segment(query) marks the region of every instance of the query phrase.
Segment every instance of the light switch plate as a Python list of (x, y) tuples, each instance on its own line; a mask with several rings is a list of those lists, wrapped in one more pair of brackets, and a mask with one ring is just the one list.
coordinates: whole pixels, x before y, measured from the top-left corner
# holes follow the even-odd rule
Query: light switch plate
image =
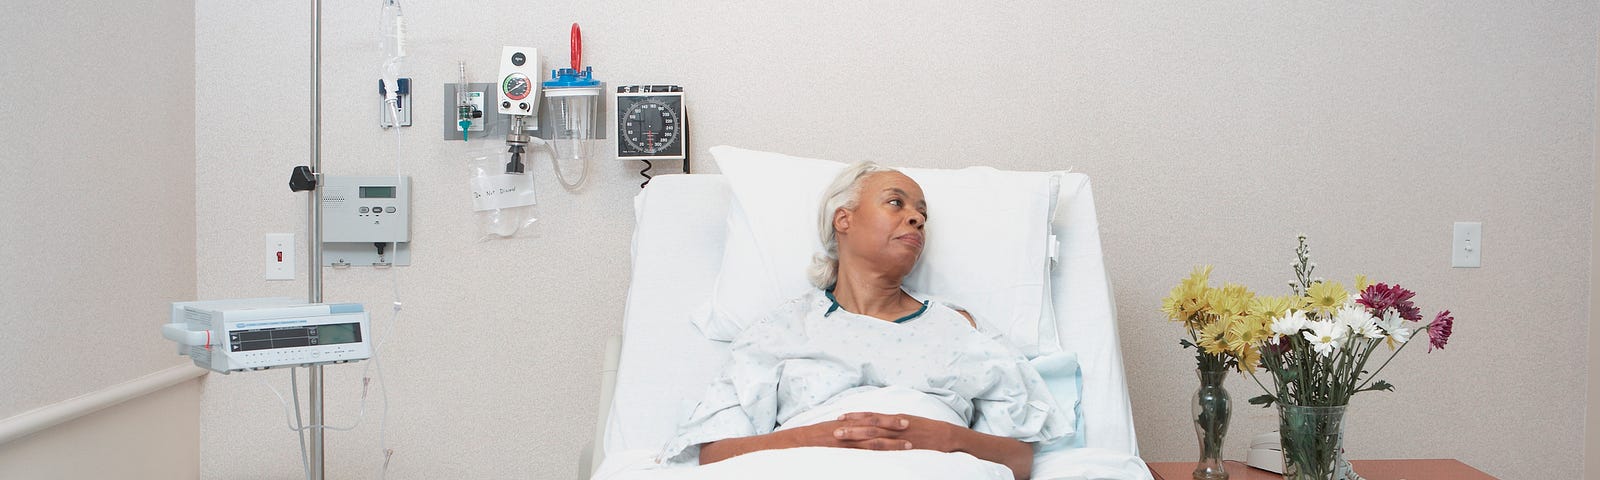
[(264, 266), (264, 275), (266, 280), (295, 280), (294, 234), (290, 233), (275, 233), (265, 235)]
[(1482, 238), (1481, 222), (1455, 222), (1451, 255), (1452, 259), (1452, 266), (1458, 268), (1478, 268), (1481, 264)]

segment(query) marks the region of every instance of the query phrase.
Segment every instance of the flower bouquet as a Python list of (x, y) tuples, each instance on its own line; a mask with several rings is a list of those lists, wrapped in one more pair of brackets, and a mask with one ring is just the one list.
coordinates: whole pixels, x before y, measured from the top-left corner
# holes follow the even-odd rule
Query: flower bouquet
[[(1251, 404), (1269, 407), (1276, 404), (1280, 411), (1280, 429), (1287, 479), (1311, 479), (1320, 480), (1357, 478), (1342, 457), (1342, 417), (1351, 397), (1360, 392), (1383, 390), (1392, 391), (1394, 386), (1376, 377), (1419, 333), (1427, 336), (1430, 351), (1444, 348), (1452, 333), (1454, 319), (1448, 310), (1439, 312), (1427, 324), (1420, 324), (1423, 316), (1412, 300), (1416, 293), (1397, 285), (1372, 283), (1362, 275), (1355, 276), (1355, 296), (1338, 283), (1312, 276), (1317, 265), (1310, 261), (1310, 250), (1303, 235), (1298, 238), (1297, 260), (1293, 265), (1297, 279), (1289, 283), (1294, 293), (1286, 310), (1273, 312), (1263, 341), (1258, 342), (1260, 362), (1273, 381), (1270, 388), (1249, 372), (1267, 393), (1249, 400)], [(1369, 369), (1371, 356), (1383, 349), (1389, 354), (1375, 369)]]
[(1273, 315), (1288, 310), (1288, 299), (1260, 298), (1243, 286), (1229, 283), (1217, 289), (1209, 285), (1210, 266), (1196, 269), (1173, 290), (1163, 303), (1163, 311), (1170, 320), (1183, 322), (1189, 337), (1179, 341), (1182, 347), (1196, 349), (1197, 374), (1202, 382), (1191, 406), (1196, 431), (1202, 454), (1192, 477), (1197, 480), (1219, 480), (1227, 478), (1227, 473), (1221, 463), (1221, 449), (1231, 415), (1231, 400), (1222, 385), (1228, 370), (1254, 371), (1260, 360), (1260, 352), (1256, 345), (1268, 333), (1267, 325)]

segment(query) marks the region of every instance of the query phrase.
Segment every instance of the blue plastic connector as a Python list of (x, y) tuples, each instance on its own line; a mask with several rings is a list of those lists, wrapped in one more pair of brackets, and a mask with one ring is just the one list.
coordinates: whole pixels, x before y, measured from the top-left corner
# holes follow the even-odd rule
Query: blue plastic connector
[(578, 87), (591, 87), (599, 85), (599, 81), (592, 78), (592, 66), (587, 66), (581, 71), (570, 68), (564, 68), (552, 70), (551, 80), (543, 82), (542, 85), (547, 88)]

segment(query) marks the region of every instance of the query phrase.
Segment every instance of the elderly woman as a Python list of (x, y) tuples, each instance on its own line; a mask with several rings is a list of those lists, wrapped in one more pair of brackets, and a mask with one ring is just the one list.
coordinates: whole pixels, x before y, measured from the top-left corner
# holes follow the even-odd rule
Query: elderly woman
[(962, 453), (1007, 467), (1017, 479), (1030, 478), (1034, 443), (1054, 441), (1072, 430), (1038, 375), (1017, 351), (979, 332), (971, 316), (960, 309), (908, 293), (901, 284), (923, 252), (928, 209), (920, 185), (902, 173), (864, 161), (846, 168), (825, 191), (819, 215), (820, 236), (828, 253), (816, 256), (808, 276), (817, 290), (781, 306), (735, 339), (729, 363), (661, 456), (666, 461), (708, 464), (755, 451), (801, 447), (833, 447), (876, 450), (922, 449)]

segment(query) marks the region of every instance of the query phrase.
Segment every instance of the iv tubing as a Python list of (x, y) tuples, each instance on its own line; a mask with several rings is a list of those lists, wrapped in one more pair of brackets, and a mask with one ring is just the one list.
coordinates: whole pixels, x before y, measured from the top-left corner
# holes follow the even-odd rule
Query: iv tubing
[[(300, 403), (298, 393), (298, 382), (296, 373), (299, 367), (291, 367), (291, 392), (295, 399), (294, 405), (295, 409), (295, 417), (296, 427), (300, 429), (295, 432), (300, 442), (300, 450), (305, 476), (310, 479), (310, 471), (305, 442), (305, 435), (303, 431), (303, 427), (300, 423)], [(277, 394), (275, 388), (273, 393)], [(280, 394), (279, 399), (283, 400)]]
[(569, 183), (564, 175), (559, 162), (560, 158), (550, 142), (538, 137), (530, 137), (530, 143), (534, 143), (544, 148), (545, 151), (549, 153), (553, 169), (559, 181), (563, 187), (570, 191), (574, 191), (581, 187), (586, 180), (587, 170), (587, 158), (578, 158), (581, 167), (577, 180), (574, 182)]

